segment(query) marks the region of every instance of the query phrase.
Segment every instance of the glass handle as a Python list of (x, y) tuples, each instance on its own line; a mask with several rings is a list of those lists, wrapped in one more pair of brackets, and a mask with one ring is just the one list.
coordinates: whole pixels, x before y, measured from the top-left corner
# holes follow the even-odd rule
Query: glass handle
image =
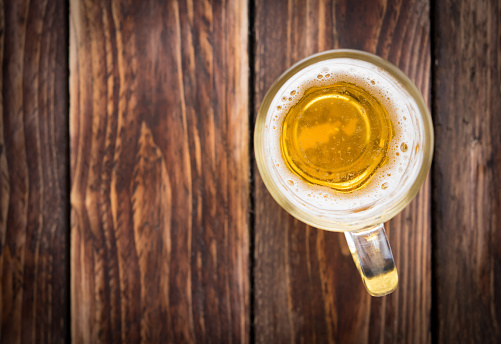
[(383, 296), (391, 293), (396, 289), (398, 282), (398, 275), (393, 257), (383, 224), (374, 227), (352, 232), (345, 232), (345, 236), (351, 253), (356, 266), (360, 273), (363, 282), (369, 294), (373, 296)]

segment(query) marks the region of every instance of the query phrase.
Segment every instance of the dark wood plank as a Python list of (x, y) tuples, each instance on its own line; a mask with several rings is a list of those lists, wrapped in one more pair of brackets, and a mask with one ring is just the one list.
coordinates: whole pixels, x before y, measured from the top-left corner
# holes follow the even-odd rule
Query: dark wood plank
[[(257, 342), (338, 342), (342, 343), (385, 342), (423, 343), (431, 341), (430, 322), (431, 296), (431, 239), (429, 182), (427, 182), (416, 199), (402, 213), (389, 223), (390, 239), (400, 277), (399, 287), (392, 295), (382, 298), (371, 298), (365, 291), (342, 234), (323, 231), (304, 225), (287, 214), (271, 198), (254, 165), (255, 181), (255, 269), (254, 273), (255, 335)], [(334, 48), (355, 48), (375, 53), (396, 64), (414, 80), (427, 99), (429, 92), (430, 60), (429, 19), (429, 6), (426, 0), (396, 1), (339, 1), (333, 2), (321, 0), (301, 1), (275, 1), (257, 0), (255, 11), (255, 73), (256, 111), (269, 86), (291, 64), (313, 53)]]
[(0, 111), (0, 320), (0, 343), (63, 343), (69, 333), (68, 283), (69, 278), (67, 246), (69, 237), (68, 96), (67, 86), (68, 74), (67, 52), (68, 48), (67, 8), (65, 0), (0, 1)]
[(249, 199), (247, 1), (210, 2), (206, 1), (86, 1), (72, 0), (70, 6), (71, 18), (70, 43), (70, 103), (72, 231), (71, 242), (72, 339), (75, 343), (122, 342), (247, 342), (249, 333), (248, 220)]
[(499, 343), (501, 336), (501, 198), (501, 177), (499, 173), (501, 165), (501, 3), (497, 1), (448, 1), (437, 1), (434, 10), (436, 21), (434, 96), (434, 118), (436, 129), (436, 152), (433, 170), (433, 198), (435, 245), (434, 251), (437, 289), (436, 306), (438, 326), (438, 342), (443, 343), (467, 342), (472, 343)]

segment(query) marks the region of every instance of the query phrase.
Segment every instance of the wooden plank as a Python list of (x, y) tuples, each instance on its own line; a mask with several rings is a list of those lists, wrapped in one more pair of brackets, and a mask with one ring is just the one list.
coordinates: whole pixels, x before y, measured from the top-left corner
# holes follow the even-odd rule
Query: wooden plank
[[(281, 342), (326, 342), (355, 343), (383, 341), (391, 342), (422, 343), (431, 341), (430, 320), (431, 298), (431, 242), (429, 181), (427, 182), (416, 199), (402, 213), (389, 223), (390, 239), (400, 277), (399, 287), (392, 295), (381, 298), (371, 298), (366, 292), (353, 263), (343, 235), (319, 230), (305, 225), (291, 217), (276, 204), (267, 191), (254, 164), (255, 182), (255, 267), (254, 271), (255, 337), (258, 343)], [(429, 20), (429, 6), (426, 0), (396, 1), (329, 1), (319, 0), (278, 2), (257, 0), (255, 8), (255, 73), (256, 111), (269, 86), (287, 68), (297, 61), (313, 53), (334, 48), (354, 48), (376, 53), (397, 65), (413, 79), (427, 99), (429, 92), (430, 60)]]
[(70, 4), (70, 105), (72, 225), (71, 248), (72, 338), (75, 343), (122, 342), (247, 342), (249, 333), (248, 220), (249, 199), (247, 5), (246, 0), (215, 3), (204, 1), (86, 1), (72, 0)]
[(68, 126), (67, 59), (68, 47), (67, 8), (65, 0), (0, 1), (0, 116), (0, 343), (62, 343), (68, 338), (69, 330), (68, 286), (69, 278), (67, 245), (69, 237), (69, 209)]
[(434, 118), (436, 129), (436, 151), (433, 170), (434, 191), (433, 196), (435, 245), (434, 251), (436, 274), (436, 317), (438, 321), (438, 342), (443, 343), (469, 342), (474, 343), (499, 343), (501, 336), (501, 196), (501, 176), (499, 172), (501, 165), (501, 23), (501, 5), (499, 1), (448, 1), (437, 1), (434, 10), (436, 21), (434, 96)]

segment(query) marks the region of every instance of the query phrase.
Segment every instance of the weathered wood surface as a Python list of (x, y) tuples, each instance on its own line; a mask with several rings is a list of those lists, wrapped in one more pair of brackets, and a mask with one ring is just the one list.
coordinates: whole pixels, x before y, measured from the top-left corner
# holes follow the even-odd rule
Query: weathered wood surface
[[(254, 165), (255, 185), (255, 235), (254, 268), (255, 340), (260, 343), (281, 342), (336, 342), (343, 343), (386, 342), (422, 343), (431, 341), (430, 317), (431, 303), (431, 239), (429, 182), (424, 186), (416, 200), (388, 225), (390, 239), (400, 278), (399, 287), (392, 295), (382, 298), (371, 298), (365, 291), (342, 234), (323, 231), (307, 226), (291, 217), (270, 197)], [(255, 6), (255, 114), (268, 88), (279, 75), (295, 62), (316, 52), (334, 48), (353, 48), (375, 53), (394, 63), (410, 76), (427, 98), (429, 91), (430, 64), (429, 3), (423, 0), (407, 1), (276, 1), (257, 0)]]
[(65, 1), (56, 0), (52, 1), (43, 0), (21, 1), (0, 1), (0, 119), (0, 343), (62, 343), (69, 337), (68, 242), (69, 234), (68, 131), (67, 54), (68, 50), (67, 31), (67, 9)]
[(501, 3), (497, 1), (448, 1), (436, 1), (434, 12), (436, 20), (435, 29), (434, 118), (437, 138), (433, 169), (434, 259), (436, 294), (435, 301), (438, 343), (499, 343), (501, 339), (501, 192), (501, 75)]
[(73, 343), (144, 342), (247, 342), (249, 335), (249, 230), (248, 226), (249, 198), (248, 56), (247, 52), (248, 18), (246, 1), (211, 2), (203, 1), (87, 1), (71, 0), (70, 5), (70, 85), (71, 185), (72, 224), (71, 233), (71, 317)]
[[(53, 0), (0, 0), (0, 343), (59, 343), (71, 340), (76, 343), (123, 342), (369, 342), (429, 343), (432, 339), (439, 343), (497, 343), (501, 337), (501, 224), (501, 178), (497, 172), (501, 163), (501, 5), (494, 0), (432, 1), (419, 0), (331, 1), (322, 0), (284, 1), (172, 1), (69, 0)], [(274, 202), (263, 185), (255, 165), (249, 165), (249, 91), (253, 92), (251, 119), (271, 83), (293, 63), (313, 53), (332, 48), (355, 48), (375, 53), (395, 63), (415, 81), (427, 100), (431, 85), (436, 138), (431, 195), (428, 181), (415, 201), (387, 226), (400, 277), (398, 291), (384, 298), (372, 298), (365, 292), (342, 235), (318, 230), (295, 221)], [(430, 40), (434, 40), (434, 64), (430, 65)], [(254, 29), (250, 48), (248, 44), (249, 27)], [(433, 219), (433, 266), (430, 260)], [(70, 199), (72, 208), (70, 253)]]

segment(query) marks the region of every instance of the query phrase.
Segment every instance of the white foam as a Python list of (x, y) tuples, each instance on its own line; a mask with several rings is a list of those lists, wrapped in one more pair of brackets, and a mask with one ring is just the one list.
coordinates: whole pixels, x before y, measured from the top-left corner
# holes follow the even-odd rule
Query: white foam
[[(402, 85), (391, 75), (379, 67), (368, 62), (344, 58), (338, 58), (320, 62), (309, 66), (290, 78), (281, 88), (273, 100), (268, 111), (265, 128), (265, 144), (269, 154), (268, 162), (274, 166), (274, 178), (285, 190), (286, 194), (300, 200), (299, 204), (305, 203), (323, 210), (350, 210), (368, 206), (394, 193), (396, 189), (402, 187), (401, 182), (403, 178), (415, 164), (415, 158), (416, 146), (419, 142), (419, 133), (423, 131), (423, 124), (416, 103)], [(328, 187), (309, 184), (293, 173), (287, 168), (282, 156), (280, 148), (280, 139), (282, 122), (290, 107), (297, 103), (306, 90), (314, 86), (328, 86), (343, 81), (353, 83), (365, 89), (377, 99), (386, 109), (394, 126), (394, 136), (390, 143), (388, 162), (377, 170), (370, 182), (363, 189), (348, 193), (340, 193)], [(404, 142), (408, 148), (405, 152), (400, 148)]]

